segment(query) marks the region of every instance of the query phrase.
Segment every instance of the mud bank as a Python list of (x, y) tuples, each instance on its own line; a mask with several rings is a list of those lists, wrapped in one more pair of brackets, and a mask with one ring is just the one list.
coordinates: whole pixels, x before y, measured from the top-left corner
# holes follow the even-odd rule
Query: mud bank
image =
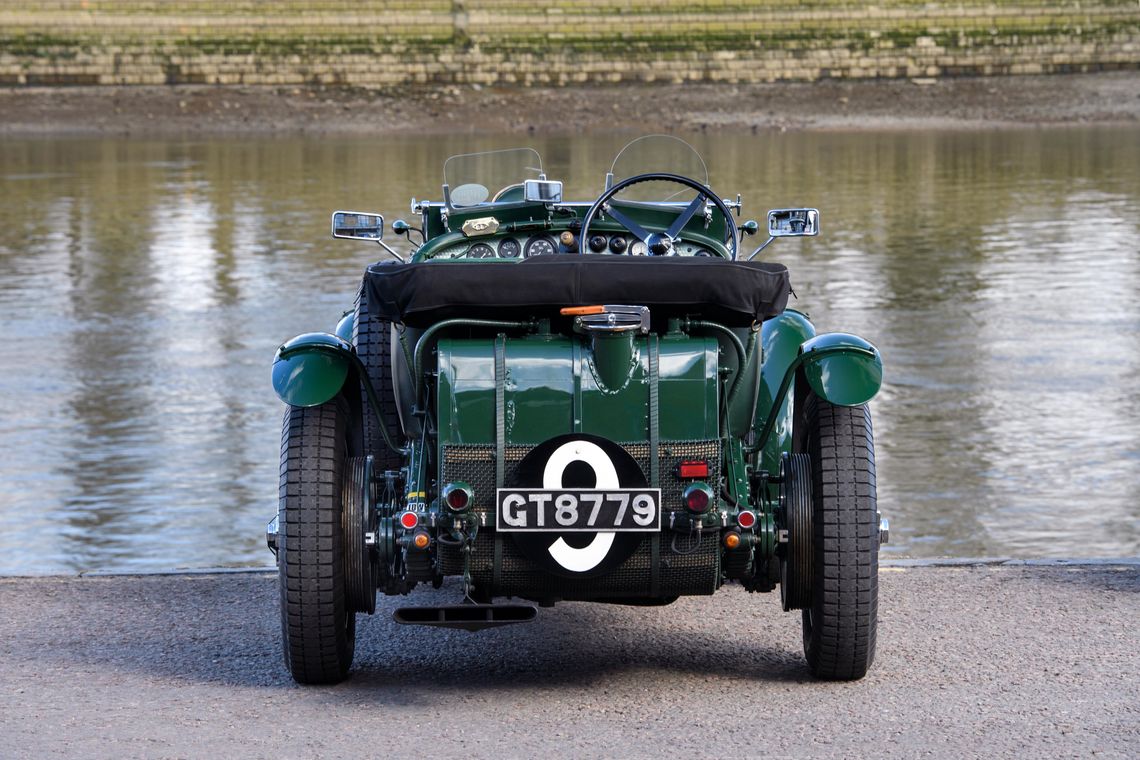
[(448, 134), (477, 132), (568, 133), (615, 130), (645, 133), (708, 130), (812, 130), (977, 129), (1088, 124), (1140, 124), (1140, 71), (1095, 74), (902, 80), (827, 80), (811, 83), (744, 85), (705, 84), (503, 89), (467, 87), (412, 88), (386, 92), (354, 89), (217, 86), (183, 86), (0, 88), (0, 134), (16, 135), (267, 134)]

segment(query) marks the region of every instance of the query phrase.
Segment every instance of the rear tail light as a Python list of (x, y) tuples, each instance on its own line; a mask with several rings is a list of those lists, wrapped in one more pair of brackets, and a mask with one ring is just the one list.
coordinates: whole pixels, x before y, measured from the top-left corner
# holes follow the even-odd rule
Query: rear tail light
[(417, 513), (409, 511), (402, 514), (399, 519), (400, 524), (404, 529), (409, 530), (415, 529), (419, 523), (419, 517)]
[(448, 509), (454, 512), (462, 512), (469, 508), (473, 502), (474, 495), (473, 490), (466, 482), (458, 481), (459, 482), (450, 483), (443, 489), (442, 494), (443, 500)]
[(691, 485), (685, 489), (682, 495), (682, 499), (685, 509), (693, 514), (702, 514), (709, 509), (713, 501), (711, 488), (706, 484), (698, 482)]
[(737, 516), (736, 520), (739, 527), (746, 530), (755, 526), (757, 520), (756, 513), (746, 510), (740, 512)]

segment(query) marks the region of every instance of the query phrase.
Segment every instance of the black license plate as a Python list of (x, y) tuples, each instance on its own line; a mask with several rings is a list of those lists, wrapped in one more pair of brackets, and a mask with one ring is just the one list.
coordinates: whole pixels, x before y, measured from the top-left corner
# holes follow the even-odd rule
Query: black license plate
[(661, 529), (661, 489), (497, 489), (496, 529), (505, 532), (588, 532), (607, 531), (630, 532), (655, 532)]

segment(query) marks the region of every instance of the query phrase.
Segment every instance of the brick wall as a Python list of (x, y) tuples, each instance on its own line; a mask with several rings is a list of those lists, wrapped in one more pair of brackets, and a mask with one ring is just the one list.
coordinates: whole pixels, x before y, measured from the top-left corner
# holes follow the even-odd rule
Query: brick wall
[(1063, 2), (1005, 1), (918, 2), (911, 0), (881, 0), (872, 4), (827, 0), (755, 0), (585, 0), (554, 2), (523, 0), (0, 0), (0, 84), (294, 84), (315, 83), (383, 87), (412, 83), (543, 84), (706, 81), (749, 82), (854, 77), (901, 77), (1068, 72), (1140, 67), (1140, 1)]

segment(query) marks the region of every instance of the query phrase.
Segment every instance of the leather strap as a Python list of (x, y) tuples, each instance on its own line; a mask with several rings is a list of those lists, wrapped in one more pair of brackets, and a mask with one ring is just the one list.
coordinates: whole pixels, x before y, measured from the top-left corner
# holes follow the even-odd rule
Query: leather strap
[[(657, 335), (650, 335), (647, 340), (648, 354), (649, 394), (648, 407), (649, 427), (648, 431), (649, 445), (650, 485), (654, 489), (660, 487), (659, 429), (660, 425), (659, 382), (659, 340)], [(651, 537), (651, 582), (650, 593), (652, 597), (660, 597), (660, 567), (662, 532), (656, 532)]]
[[(505, 377), (506, 373), (505, 362), (505, 334), (500, 333), (496, 338), (494, 344), (495, 421), (495, 478), (496, 488), (504, 488), (505, 470)], [(493, 584), (497, 589), (501, 580), (503, 541), (503, 534), (497, 529), (494, 533)], [(497, 495), (492, 501), (497, 504)]]

